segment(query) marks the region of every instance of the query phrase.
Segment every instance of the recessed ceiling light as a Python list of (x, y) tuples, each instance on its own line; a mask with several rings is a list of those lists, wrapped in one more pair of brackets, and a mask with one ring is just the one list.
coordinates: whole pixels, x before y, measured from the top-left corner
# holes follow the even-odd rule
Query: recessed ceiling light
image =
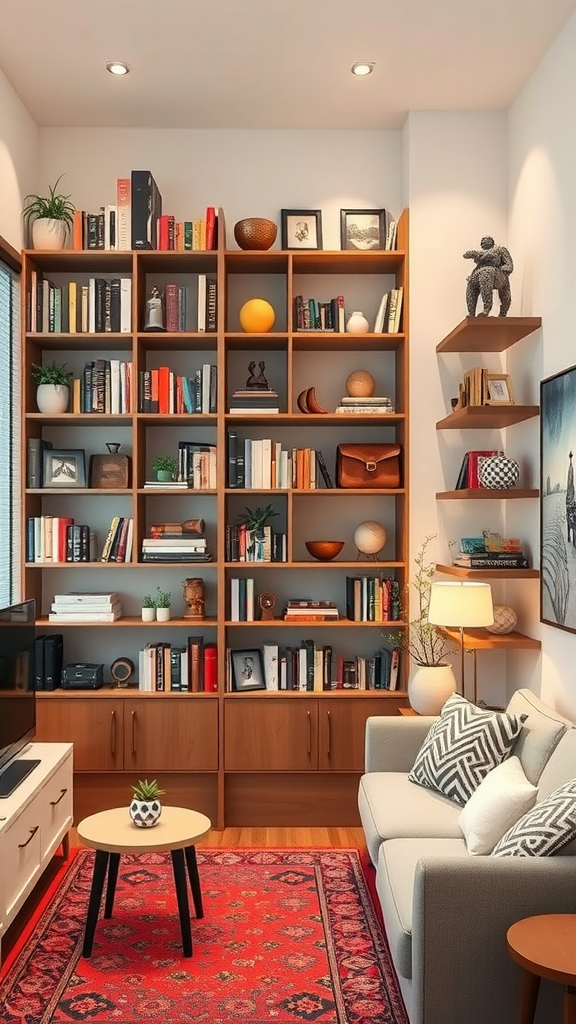
[(375, 66), (375, 62), (368, 62), (365, 61), (361, 62), (357, 62), (352, 65), (351, 70), (352, 74), (359, 76), (364, 76), (369, 75), (373, 71)]
[(106, 62), (106, 68), (109, 73), (113, 75), (120, 76), (126, 75), (130, 73), (130, 67), (124, 62), (117, 60), (111, 60)]

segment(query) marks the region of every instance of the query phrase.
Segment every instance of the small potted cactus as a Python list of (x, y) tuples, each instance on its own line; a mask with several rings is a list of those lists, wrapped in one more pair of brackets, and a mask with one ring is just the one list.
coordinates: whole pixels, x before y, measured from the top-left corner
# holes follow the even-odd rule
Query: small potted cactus
[(155, 621), (156, 617), (156, 602), (155, 597), (150, 594), (145, 594), (142, 598), (142, 607), (141, 611), (142, 617), (142, 621), (147, 622)]
[(171, 593), (163, 591), (158, 586), (155, 598), (156, 618), (159, 621), (166, 621), (170, 620), (171, 614)]
[(162, 809), (160, 798), (166, 792), (159, 787), (156, 780), (149, 781), (145, 779), (132, 786), (133, 796), (129, 809), (130, 817), (136, 826), (142, 828), (148, 828), (156, 825), (161, 815)]

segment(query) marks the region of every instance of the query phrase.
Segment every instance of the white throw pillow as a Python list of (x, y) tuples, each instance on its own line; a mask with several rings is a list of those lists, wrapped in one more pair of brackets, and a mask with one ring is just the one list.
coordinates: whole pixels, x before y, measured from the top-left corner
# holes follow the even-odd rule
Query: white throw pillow
[(466, 841), (468, 853), (472, 855), (481, 855), (490, 854), (495, 846), (510, 827), (518, 821), (535, 804), (538, 789), (527, 780), (518, 756), (511, 756), (489, 772), (482, 781), (465, 805), (459, 816), (458, 822)]

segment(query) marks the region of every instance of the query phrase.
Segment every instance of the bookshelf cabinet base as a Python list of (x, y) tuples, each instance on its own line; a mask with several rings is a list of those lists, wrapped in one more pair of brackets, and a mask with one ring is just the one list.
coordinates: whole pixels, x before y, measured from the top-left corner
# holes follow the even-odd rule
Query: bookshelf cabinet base
[(307, 772), (303, 773), (235, 773), (225, 775), (226, 827), (357, 827), (360, 823), (357, 802), (360, 773), (341, 773)]
[[(131, 793), (131, 786), (141, 776), (133, 772), (76, 772), (74, 776), (74, 823), (76, 824), (85, 817), (100, 811), (129, 804)], [(217, 827), (217, 775), (213, 773), (204, 773), (181, 772), (177, 773), (159, 772), (155, 774), (153, 768), (147, 777), (157, 778), (160, 786), (166, 790), (166, 803), (199, 811), (209, 817), (215, 827)]]

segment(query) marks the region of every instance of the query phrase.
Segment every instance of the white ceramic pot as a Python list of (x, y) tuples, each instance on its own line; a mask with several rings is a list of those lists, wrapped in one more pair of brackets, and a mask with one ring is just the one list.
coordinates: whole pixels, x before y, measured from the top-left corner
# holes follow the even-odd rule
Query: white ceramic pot
[(137, 827), (144, 828), (150, 828), (157, 824), (162, 812), (162, 806), (159, 800), (155, 799), (148, 801), (138, 800), (134, 798), (131, 803), (129, 809), (129, 813), (133, 822)]
[(156, 613), (157, 609), (153, 607), (142, 607), (141, 613), (142, 615), (142, 621), (147, 622), (151, 622), (156, 620)]
[(361, 311), (354, 311), (349, 318), (346, 327), (347, 333), (360, 334), (368, 333), (369, 325), (368, 321)]
[(156, 617), (157, 621), (169, 621), (171, 617), (171, 607), (156, 607)]
[(417, 666), (408, 683), (408, 694), (411, 706), (419, 715), (435, 715), (439, 714), (445, 702), (457, 689), (455, 677), (450, 665), (444, 664), (436, 666)]
[(34, 250), (55, 251), (63, 249), (65, 244), (67, 232), (67, 226), (64, 221), (47, 218), (40, 218), (32, 221), (32, 241)]
[(55, 384), (41, 384), (37, 386), (36, 399), (38, 408), (41, 413), (58, 414), (66, 412), (69, 400), (69, 387), (65, 385)]

